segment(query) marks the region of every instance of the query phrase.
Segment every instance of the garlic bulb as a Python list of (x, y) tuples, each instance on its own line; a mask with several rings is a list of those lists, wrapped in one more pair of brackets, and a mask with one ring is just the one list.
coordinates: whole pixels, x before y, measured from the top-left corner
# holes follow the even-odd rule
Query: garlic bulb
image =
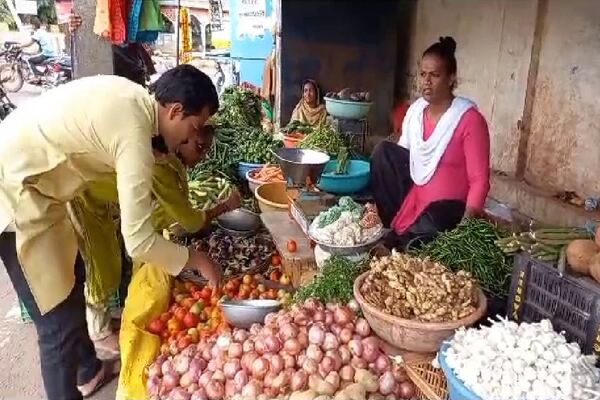
[(575, 343), (567, 343), (564, 335), (555, 332), (549, 319), (536, 323), (524, 323), (520, 324), (504, 319), (492, 322), (492, 326), (478, 329), (458, 329), (444, 354), (447, 364), (467, 387), (480, 397), (487, 400), (504, 400), (508, 398), (515, 400), (593, 400), (600, 399), (600, 371), (595, 367), (596, 357), (582, 355), (580, 347)]

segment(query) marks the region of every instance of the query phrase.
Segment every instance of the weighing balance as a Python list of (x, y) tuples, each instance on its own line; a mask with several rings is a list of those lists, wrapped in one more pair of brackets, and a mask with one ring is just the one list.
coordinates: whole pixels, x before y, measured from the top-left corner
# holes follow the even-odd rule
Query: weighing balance
[(290, 204), (290, 213), (306, 234), (311, 223), (318, 215), (321, 212), (336, 204), (337, 200), (336, 196), (319, 190), (316, 186), (320, 178), (326, 164), (330, 161), (330, 157), (325, 153), (313, 150), (294, 148), (282, 148), (274, 151), (280, 165), (287, 184), (287, 193)]

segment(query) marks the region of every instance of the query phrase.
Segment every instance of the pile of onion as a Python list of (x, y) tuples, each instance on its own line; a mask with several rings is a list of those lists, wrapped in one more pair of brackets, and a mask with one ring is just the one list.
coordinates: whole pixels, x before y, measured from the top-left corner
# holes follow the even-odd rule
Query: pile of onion
[(371, 330), (366, 320), (356, 316), (355, 307), (332, 304), (324, 305), (313, 299), (309, 299), (301, 306), (295, 305), (289, 310), (267, 315), (264, 326), (255, 323), (249, 330), (238, 330), (191, 345), (178, 354), (162, 355), (149, 367), (147, 389), (151, 397), (170, 400), (219, 400), (239, 397), (262, 400), (304, 391), (332, 397), (350, 387), (360, 385), (366, 396), (377, 398), (403, 399), (414, 397), (414, 386), (408, 379), (404, 370), (391, 362), (381, 349), (379, 339), (371, 334)]

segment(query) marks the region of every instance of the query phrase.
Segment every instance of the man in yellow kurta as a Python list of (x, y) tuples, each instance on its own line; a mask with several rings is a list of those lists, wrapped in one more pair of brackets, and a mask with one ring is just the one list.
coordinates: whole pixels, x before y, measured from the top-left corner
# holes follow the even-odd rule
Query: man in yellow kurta
[[(78, 255), (76, 235), (68, 217), (66, 204), (92, 183), (112, 173), (116, 173), (121, 216), (121, 230), (127, 252), (134, 258), (160, 266), (175, 276), (185, 267), (195, 268), (210, 281), (217, 285), (221, 271), (206, 254), (171, 243), (155, 232), (151, 221), (152, 203), (151, 190), (154, 159), (153, 149), (163, 153), (174, 152), (183, 144), (194, 139), (207, 120), (218, 108), (218, 97), (210, 78), (192, 66), (182, 65), (166, 72), (148, 90), (123, 78), (112, 76), (99, 76), (79, 79), (47, 92), (14, 112), (0, 124), (0, 233), (0, 255), (18, 295), (28, 309), (38, 332), (42, 374), (48, 400), (69, 400), (82, 398), (76, 386), (96, 377), (102, 369), (101, 363), (93, 356), (95, 351), (86, 329), (83, 292), (84, 264)], [(9, 225), (14, 225), (14, 233), (6, 231)]]
[[(108, 307), (109, 296), (117, 290), (121, 279), (122, 261), (119, 241), (113, 216), (118, 208), (116, 182), (114, 178), (93, 185), (70, 203), (69, 211), (80, 240), (80, 249), (86, 265), (86, 310), (88, 329), (97, 349), (118, 355), (118, 337), (113, 334), (110, 323), (111, 317)], [(155, 200), (152, 221), (157, 232), (161, 232), (176, 222), (187, 232), (194, 233), (205, 227), (217, 216), (240, 206), (240, 197), (237, 191), (232, 194), (229, 199), (206, 211), (194, 209), (189, 200), (186, 167), (193, 168), (205, 157), (211, 145), (214, 132), (212, 127), (206, 125), (201, 134), (194, 140), (180, 146), (178, 153), (158, 158), (154, 166), (152, 192)]]

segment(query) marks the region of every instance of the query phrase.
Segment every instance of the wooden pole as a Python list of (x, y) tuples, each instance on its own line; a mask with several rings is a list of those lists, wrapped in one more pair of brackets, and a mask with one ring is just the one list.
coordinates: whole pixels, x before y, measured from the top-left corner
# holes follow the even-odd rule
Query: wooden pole
[(81, 27), (76, 31), (72, 37), (72, 47), (71, 47), (74, 78), (104, 74), (113, 74), (113, 55), (110, 41), (101, 38), (93, 32), (96, 4), (96, 0), (73, 0), (74, 6), (73, 12), (81, 17), (82, 21)]

